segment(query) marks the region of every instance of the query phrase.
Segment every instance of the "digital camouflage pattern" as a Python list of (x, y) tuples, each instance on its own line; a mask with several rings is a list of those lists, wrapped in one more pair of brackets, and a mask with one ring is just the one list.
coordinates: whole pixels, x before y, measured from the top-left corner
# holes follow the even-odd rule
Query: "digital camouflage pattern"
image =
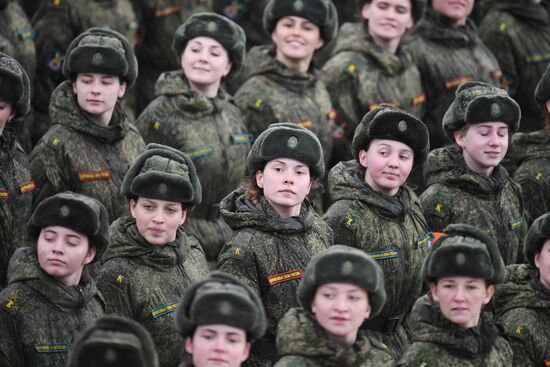
[(68, 354), (74, 342), (83, 331), (104, 313), (104, 302), (96, 287), (95, 283), (91, 278), (86, 282), (81, 279), (81, 284), (74, 286), (66, 286), (56, 281), (40, 268), (34, 249), (27, 247), (17, 250), (10, 262), (8, 282), (9, 286), (0, 293), (0, 362), (0, 366), (21, 367), (63, 367), (68, 359)]
[(428, 294), (417, 300), (411, 316), (414, 321), (412, 325), (412, 343), (401, 360), (397, 364), (397, 366), (422, 367), (465, 367), (484, 366), (489, 367), (512, 366), (513, 353), (508, 341), (499, 335), (499, 330), (493, 321), (490, 313), (482, 311), (479, 325), (472, 328), (464, 329), (452, 323), (443, 316), (437, 304), (432, 301)]
[[(433, 234), (429, 232), (416, 195), (404, 185), (394, 197), (389, 197), (373, 190), (364, 182), (365, 170), (356, 160), (338, 163), (330, 172), (328, 178), (329, 190), (333, 203), (322, 217), (333, 230), (335, 243), (343, 244), (361, 249), (375, 259), (382, 268), (387, 292), (387, 300), (380, 314), (373, 320), (383, 320), (389, 317), (407, 314), (421, 291), (422, 284), (420, 272), (423, 260), (429, 248)], [(388, 345), (400, 356), (408, 342), (402, 326), (385, 337)]]
[(37, 187), (30, 174), (30, 167), (27, 156), (21, 147), (17, 142), (15, 130), (8, 125), (0, 136), (0, 218), (3, 218), (0, 222), (0, 290), (7, 286), (7, 270), (9, 261), (16, 248), (26, 243), (26, 224), (31, 215), (33, 191)]
[(159, 357), (160, 366), (176, 366), (183, 356), (184, 340), (176, 330), (175, 312), (186, 288), (192, 283), (208, 276), (208, 267), (204, 253), (196, 239), (186, 235), (181, 227), (178, 229), (176, 240), (163, 246), (151, 246), (139, 233), (134, 220), (128, 217), (121, 217), (110, 226), (110, 245), (103, 257), (103, 266), (97, 278), (98, 287), (106, 300), (106, 312), (120, 315), (137, 321), (147, 329), (154, 340)]
[(529, 0), (503, 0), (493, 3), (490, 11), (479, 27), (479, 36), (496, 57), (503, 74), (503, 86), (521, 107), (521, 131), (533, 131), (541, 129), (543, 125), (543, 117), (533, 96), (537, 85), (550, 59), (550, 15), (547, 8), (550, 4), (543, 3), (535, 4)]
[(420, 197), (421, 205), (430, 230), (440, 232), (450, 223), (462, 223), (476, 226), (492, 237), (498, 243), (499, 249), (505, 264), (520, 263), (523, 257), (522, 251), (523, 241), (526, 234), (527, 227), (520, 187), (508, 175), (504, 167), (498, 164), (490, 177), (483, 176), (471, 170), (467, 167), (461, 152), (455, 145), (430, 151), (425, 167), (425, 171), (427, 188)]
[(395, 55), (388, 52), (376, 45), (368, 33), (363, 23), (347, 23), (341, 27), (332, 56), (323, 67), (320, 77), (325, 84), (331, 97), (336, 113), (336, 126), (334, 130), (333, 137), (338, 148), (338, 160), (348, 160), (352, 158), (351, 151), (351, 142), (355, 128), (367, 112), (378, 107), (383, 103), (389, 104), (411, 113), (420, 118), (424, 116), (425, 97), (418, 68), (413, 62), (411, 52), (405, 47), (400, 47)]
[(528, 217), (531, 221), (550, 211), (550, 136), (547, 132), (541, 131), (527, 133), (517, 133), (512, 136), (511, 141), (511, 148), (512, 154), (518, 166), (514, 173), (513, 178), (522, 188), (522, 194), (526, 212)]
[(193, 160), (202, 188), (202, 202), (191, 211), (184, 225), (187, 233), (193, 235), (199, 239), (209, 261), (215, 261), (224, 243), (231, 238), (232, 231), (220, 216), (219, 202), (241, 182), (246, 173), (246, 157), (253, 139), (244, 126), (243, 118), (239, 110), (232, 102), (232, 98), (221, 89), (216, 98), (208, 98), (192, 91), (181, 70), (165, 73), (159, 78), (156, 88), (157, 97), (141, 114), (136, 123), (146, 142), (168, 145), (185, 153)]
[(138, 155), (147, 148), (136, 128), (129, 123), (118, 101), (109, 126), (103, 127), (89, 120), (78, 107), (71, 83), (65, 80), (54, 92), (50, 108), (50, 116), (55, 124), (41, 139), (30, 155), (31, 173), (37, 187), (34, 197), (34, 205), (51, 195), (68, 190), (90, 196), (98, 200), (106, 207), (111, 222), (127, 213), (127, 201), (120, 193), (120, 186), (128, 169)]
[(339, 346), (330, 342), (321, 326), (316, 322), (313, 314), (301, 308), (291, 308), (279, 322), (277, 334), (277, 346), (279, 353), (282, 357), (274, 366), (277, 367), (390, 367), (395, 365), (395, 361), (388, 351), (388, 347), (363, 331), (359, 331), (355, 343), (348, 347)]
[(542, 284), (536, 270), (525, 264), (507, 266), (508, 275), (506, 282), (497, 286), (494, 301), (495, 309), (499, 322), (503, 326), (514, 353), (514, 366), (522, 367), (535, 366), (545, 366), (550, 360), (550, 331), (548, 327), (550, 323), (550, 290), (546, 289)]
[(299, 306), (296, 295), (297, 288), (306, 266), (312, 256), (324, 250), (333, 244), (330, 228), (317, 216), (308, 200), (303, 202), (299, 216), (286, 219), (280, 217), (263, 196), (257, 206), (251, 203), (242, 189), (237, 189), (225, 198), (220, 205), (223, 217), (235, 232), (233, 237), (223, 249), (217, 264), (218, 269), (236, 275), (260, 294), (266, 312), (268, 328), (264, 337), (255, 343), (248, 364), (253, 367), (270, 366), (278, 359), (275, 346), (276, 327), (279, 321), (290, 308)]
[(29, 118), (30, 129), (33, 133), (32, 142), (35, 143), (47, 131), (51, 124), (56, 123), (55, 119), (48, 120), (48, 111), (50, 99), (54, 90), (64, 79), (61, 68), (68, 46), (74, 38), (91, 27), (107, 27), (119, 32), (127, 38), (132, 45), (134, 43), (138, 26), (138, 22), (130, 0), (44, 0), (42, 5), (34, 15), (32, 24), (36, 32), (36, 37), (35, 41), (37, 58), (37, 65), (36, 76), (33, 91), (33, 114)]
[(502, 73), (499, 68), (497, 60), (491, 52), (483, 43), (477, 34), (473, 21), (468, 20), (466, 26), (453, 27), (449, 20), (428, 7), (425, 16), (406, 37), (410, 42), (409, 46), (414, 52), (414, 58), (420, 72), (427, 100), (425, 121), (430, 133), (430, 145), (432, 149), (446, 145), (448, 141), (442, 129), (441, 122), (446, 111), (455, 97), (455, 90), (462, 82), (475, 80), (499, 86)]

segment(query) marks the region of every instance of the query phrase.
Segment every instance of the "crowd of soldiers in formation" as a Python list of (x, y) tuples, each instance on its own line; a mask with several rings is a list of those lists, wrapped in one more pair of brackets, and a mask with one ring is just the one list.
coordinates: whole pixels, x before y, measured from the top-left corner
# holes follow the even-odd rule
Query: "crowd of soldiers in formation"
[(0, 366), (402, 366), (550, 366), (550, 62), (550, 4), (545, 0), (267, 0), (76, 0), (0, 1)]

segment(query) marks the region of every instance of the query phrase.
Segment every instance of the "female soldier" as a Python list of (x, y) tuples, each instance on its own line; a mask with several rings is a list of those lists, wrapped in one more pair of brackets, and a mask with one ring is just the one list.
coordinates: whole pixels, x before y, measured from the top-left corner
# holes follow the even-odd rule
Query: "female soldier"
[(508, 275), (505, 284), (497, 286), (495, 297), (495, 310), (499, 317), (500, 324), (504, 327), (514, 353), (514, 366), (543, 366), (550, 361), (550, 332), (548, 328), (550, 324), (550, 213), (546, 213), (534, 221), (527, 234), (524, 244), (523, 251), (529, 263), (523, 264), (511, 265), (507, 267)]
[(11, 258), (8, 276), (9, 285), (0, 295), (0, 365), (18, 367), (45, 367), (64, 366), (73, 343), (84, 329), (104, 312), (103, 298), (99, 294), (94, 281), (86, 272), (86, 266), (99, 257), (108, 245), (108, 218), (104, 206), (96, 200), (76, 193), (66, 192), (48, 198), (38, 205), (30, 219), (28, 228), (32, 246), (19, 248)]
[(186, 219), (187, 212), (201, 201), (201, 188), (192, 160), (173, 148), (150, 143), (147, 151), (140, 155), (129, 170), (122, 184), (121, 192), (129, 201), (131, 217), (121, 217), (112, 224), (110, 230), (110, 245), (104, 256), (104, 263), (98, 278), (98, 286), (105, 298), (107, 305), (106, 310), (140, 322), (151, 334), (159, 354), (160, 366), (175, 366), (182, 358), (182, 342), (175, 329), (175, 310), (184, 291), (193, 281), (206, 277), (208, 268), (204, 253), (196, 239), (186, 234), (181, 226)]
[(146, 142), (160, 143), (182, 151), (192, 159), (196, 167), (203, 190), (203, 202), (195, 208), (186, 222), (186, 232), (198, 238), (206, 253), (208, 260), (215, 262), (222, 246), (231, 236), (231, 230), (220, 216), (219, 201), (239, 184), (246, 172), (245, 158), (250, 146), (251, 136), (246, 133), (242, 116), (238, 108), (231, 103), (231, 98), (219, 86), (224, 78), (230, 78), (239, 72), (244, 61), (245, 47), (245, 38), (243, 30), (229, 19), (212, 13), (199, 13), (190, 17), (175, 33), (173, 47), (182, 69), (162, 74), (156, 85), (157, 98), (150, 103), (137, 120), (137, 124)]
[(382, 268), (373, 259), (360, 250), (341, 245), (336, 245), (323, 252), (314, 256), (308, 265), (298, 290), (298, 298), (302, 308), (291, 308), (280, 321), (277, 334), (277, 344), (279, 352), (283, 357), (275, 367), (307, 367), (328, 366), (355, 367), (378, 366), (395, 366), (395, 361), (388, 351), (386, 346), (370, 336), (367, 332), (359, 329), (363, 322), (371, 316), (376, 316), (382, 308), (386, 298)]
[(119, 101), (135, 80), (137, 73), (137, 64), (131, 46), (124, 36), (112, 30), (99, 28), (91, 28), (73, 40), (68, 49), (63, 68), (63, 72), (67, 80), (58, 86), (52, 94), (50, 109), (50, 118), (55, 124), (42, 138), (30, 155), (32, 175), (37, 184), (35, 203), (40, 201), (52, 194), (68, 190), (85, 194), (95, 198), (106, 206), (110, 223), (125, 213), (124, 199), (118, 191), (128, 168), (138, 154), (145, 150), (145, 145), (137, 130), (128, 121)]
[(434, 150), (429, 154), (425, 171), (427, 188), (420, 198), (425, 217), (431, 230), (441, 232), (449, 223), (466, 223), (480, 228), (496, 240), (506, 265), (520, 261), (521, 246), (526, 230), (523, 206), (518, 185), (514, 183), (500, 163), (507, 152), (509, 133), (518, 131), (520, 118), (520, 109), (516, 102), (507, 95), (506, 91), (481, 82), (465, 82), (457, 90), (456, 97), (444, 116), (443, 127), (448, 138), (454, 141), (454, 145)]
[(259, 293), (267, 313), (268, 327), (266, 335), (255, 344), (249, 363), (254, 366), (272, 366), (278, 359), (275, 343), (276, 325), (290, 307), (297, 306), (296, 289), (305, 268), (311, 257), (332, 244), (332, 233), (326, 224), (316, 215), (310, 202), (306, 199), (314, 180), (322, 177), (324, 173), (324, 164), (321, 144), (315, 135), (307, 129), (291, 123), (273, 124), (257, 138), (248, 156), (248, 165), (251, 175), (248, 185), (239, 188), (226, 197), (221, 204), (222, 214), (229, 225), (236, 231), (232, 239), (221, 253), (218, 263), (218, 269), (237, 275)]
[(8, 263), (10, 258), (18, 245), (23, 245), (25, 238), (25, 225), (31, 213), (32, 201), (32, 192), (35, 188), (35, 183), (31, 179), (27, 156), (17, 141), (15, 124), (22, 124), (22, 119), (30, 110), (30, 85), (29, 78), (20, 64), (8, 55), (0, 53), (0, 218), (3, 218), (0, 222), (0, 290), (6, 286), (6, 276)]
[(503, 281), (506, 276), (506, 270), (495, 241), (473, 226), (461, 224), (453, 224), (445, 228), (443, 236), (439, 237), (432, 246), (423, 264), (422, 271), (422, 279), (429, 284), (430, 293), (418, 299), (411, 314), (412, 324), (412, 344), (407, 350), (403, 358), (397, 365), (414, 367), (427, 366), (483, 366), (492, 367), (512, 365), (512, 350), (507, 341), (499, 335), (499, 330), (492, 321), (489, 312), (482, 312), (482, 308), (490, 301), (494, 293), (494, 285)]
[(266, 327), (265, 311), (257, 293), (237, 279), (229, 274), (217, 271), (210, 274), (208, 278), (194, 284), (185, 292), (177, 314), (177, 328), (185, 340), (185, 350), (190, 354), (181, 362), (180, 367), (203, 367), (223, 365), (229, 367), (239, 367), (248, 357), (252, 343), (264, 334)]
[[(411, 113), (420, 118), (423, 117), (425, 100), (419, 72), (412, 60), (410, 50), (401, 46), (401, 39), (408, 30), (422, 18), (426, 5), (426, 0), (364, 0), (360, 2), (362, 22), (344, 24), (339, 32), (332, 58), (324, 65), (321, 77), (329, 92), (337, 115), (337, 127), (333, 136), (341, 144), (335, 145), (334, 157), (333, 161), (351, 160), (351, 143), (353, 132), (363, 116), (370, 110), (376, 108), (382, 103), (387, 103)], [(388, 22), (394, 26), (388, 27)]]
[(378, 316), (367, 321), (367, 327), (383, 334), (385, 343), (389, 345), (398, 358), (408, 344), (408, 338), (402, 324), (421, 289), (420, 270), (423, 258), (433, 235), (429, 232), (417, 198), (405, 183), (413, 167), (422, 164), (429, 150), (428, 131), (422, 122), (412, 115), (388, 105), (384, 105), (367, 113), (357, 128), (353, 141), (354, 160), (339, 163), (330, 172), (328, 181), (330, 194), (334, 202), (325, 214), (324, 219), (333, 230), (336, 242), (361, 249), (378, 261), (383, 270), (389, 294), (388, 301)]

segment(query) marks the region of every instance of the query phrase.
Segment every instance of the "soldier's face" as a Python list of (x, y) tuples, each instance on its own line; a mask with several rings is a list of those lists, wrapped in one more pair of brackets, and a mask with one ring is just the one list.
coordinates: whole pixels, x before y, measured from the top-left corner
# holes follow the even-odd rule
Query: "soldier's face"
[(123, 97), (126, 89), (126, 84), (121, 82), (119, 78), (120, 77), (95, 73), (83, 73), (77, 75), (76, 81), (73, 84), (73, 90), (77, 97), (77, 101), (80, 107), (85, 111), (90, 114), (93, 120), (98, 123), (105, 126), (109, 123), (118, 99)]
[(308, 166), (303, 163), (293, 159), (285, 158), (279, 158), (268, 162), (262, 171), (257, 171), (256, 176), (256, 180), (258, 187), (262, 188), (264, 196), (273, 207), (282, 217), (287, 218), (299, 215), (302, 202), (311, 189), (312, 183)]
[(468, 126), (465, 131), (462, 130), (455, 133), (455, 140), (457, 144), (462, 150), (465, 161), (468, 167), (475, 172), (485, 176), (489, 176), (497, 165), (499, 165), (506, 154), (509, 142), (509, 136), (507, 124), (500, 122), (485, 122)]
[(482, 306), (488, 303), (494, 294), (494, 285), (487, 286), (484, 279), (465, 277), (446, 277), (438, 280), (437, 283), (431, 283), (430, 288), (432, 296), (435, 302), (439, 303), (441, 311), (444, 317), (458, 326), (465, 328), (470, 328), (476, 326), (479, 321)]
[(414, 156), (412, 149), (407, 145), (398, 141), (383, 139), (374, 139), (370, 144), (368, 150), (360, 150), (359, 155), (359, 161), (362, 166), (366, 168), (365, 181), (373, 190), (377, 191), (389, 196), (395, 195), (399, 189), (406, 181), (412, 169)]
[(437, 12), (449, 18), (457, 25), (464, 25), (468, 17), (471, 13), (473, 9), (474, 4), (474, 0), (432, 0), (432, 8)]
[(185, 341), (185, 348), (187, 352), (191, 354), (194, 366), (199, 367), (240, 367), (243, 362), (248, 358), (251, 344), (247, 342), (244, 330), (225, 325), (216, 324), (198, 326), (193, 335), (192, 339), (187, 337)]
[(0, 135), (2, 135), (4, 129), (7, 123), (14, 117), (16, 112), (14, 107), (12, 103), (1, 100), (0, 101)]
[(182, 208), (182, 204), (177, 202), (172, 202), (161, 200), (140, 197), (136, 200), (130, 200), (130, 211), (133, 218), (135, 218), (138, 231), (148, 243), (154, 246), (162, 246), (175, 240), (178, 227), (184, 223), (187, 212)]
[(540, 252), (535, 255), (534, 260), (535, 265), (539, 270), (540, 276), (540, 280), (547, 290), (550, 290), (550, 239), (545, 241), (545, 242)]
[(413, 26), (412, 8), (410, 0), (374, 0), (364, 5), (362, 11), (362, 15), (364, 19), (368, 20), (368, 31), (375, 41), (379, 40), (384, 43), (394, 40), (400, 41), (406, 30)]
[(277, 23), (275, 28), (272, 33), (272, 40), (276, 47), (276, 59), (286, 65), (291, 66), (303, 62), (308, 66), (316, 50), (322, 47), (324, 43), (320, 33), (319, 27), (315, 24), (304, 18), (293, 16), (287, 16), (280, 19)]
[(222, 78), (228, 75), (232, 65), (226, 50), (218, 41), (208, 37), (196, 37), (188, 42), (184, 51), (181, 56), (181, 67), (192, 89), (208, 97), (212, 97), (216, 95)]
[(318, 287), (314, 298), (311, 307), (317, 321), (325, 330), (331, 340), (339, 344), (350, 345), (355, 342), (358, 330), (361, 325), (370, 315), (371, 309), (368, 298), (368, 294), (364, 289), (352, 284), (342, 283), (328, 283)]
[(50, 226), (42, 229), (37, 241), (37, 254), (40, 267), (47, 273), (61, 283), (68, 286), (77, 285), (80, 281), (81, 274), (84, 266), (92, 261), (95, 256), (95, 247), (89, 245), (88, 237), (65, 227), (59, 226)]

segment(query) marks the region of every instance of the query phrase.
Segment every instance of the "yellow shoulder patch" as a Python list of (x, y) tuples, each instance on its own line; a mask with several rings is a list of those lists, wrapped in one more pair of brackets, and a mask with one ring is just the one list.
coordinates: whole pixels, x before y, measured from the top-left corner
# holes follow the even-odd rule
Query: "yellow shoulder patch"
[(538, 182), (539, 181), (541, 180), (543, 176), (542, 172), (537, 172), (535, 176), (535, 178)]
[(161, 125), (159, 121), (155, 121), (153, 124), (153, 129), (158, 130), (160, 129)]

